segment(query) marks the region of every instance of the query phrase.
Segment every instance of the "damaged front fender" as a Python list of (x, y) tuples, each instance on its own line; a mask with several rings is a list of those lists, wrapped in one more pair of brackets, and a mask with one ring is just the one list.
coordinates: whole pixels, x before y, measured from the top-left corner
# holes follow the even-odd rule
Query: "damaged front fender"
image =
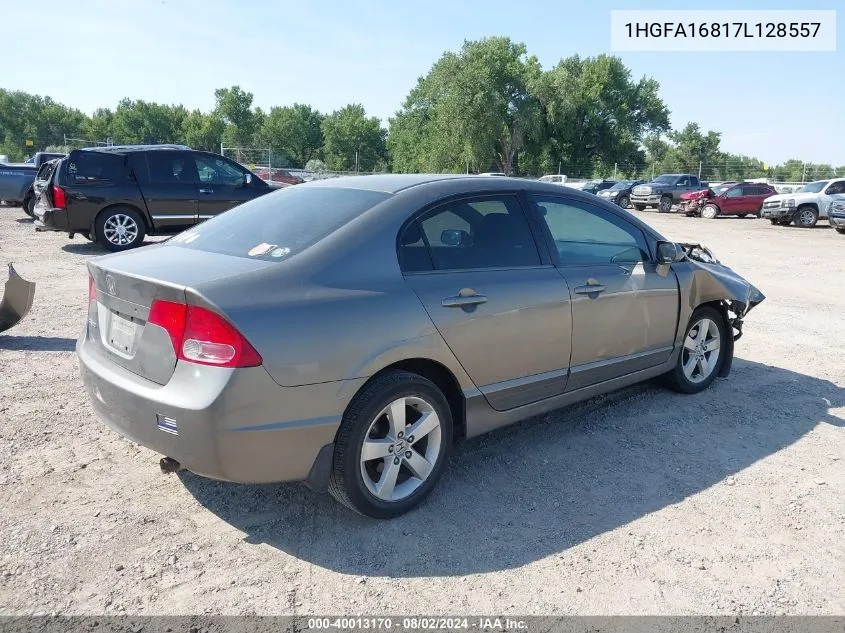
[(729, 372), (733, 353), (733, 342), (742, 336), (743, 321), (748, 312), (766, 298), (759, 289), (719, 261), (710, 250), (699, 244), (682, 243), (687, 259), (672, 266), (679, 283), (681, 300), (677, 344), (681, 345), (686, 326), (696, 308), (704, 304), (717, 305), (732, 328), (732, 335), (726, 355), (726, 360), (720, 373), (723, 377)]
[(0, 333), (12, 327), (22, 320), (30, 311), (33, 303), (35, 290), (35, 283), (26, 281), (18, 275), (11, 262), (8, 266), (9, 272), (9, 277), (5, 284), (5, 288), (2, 300), (0, 304)]

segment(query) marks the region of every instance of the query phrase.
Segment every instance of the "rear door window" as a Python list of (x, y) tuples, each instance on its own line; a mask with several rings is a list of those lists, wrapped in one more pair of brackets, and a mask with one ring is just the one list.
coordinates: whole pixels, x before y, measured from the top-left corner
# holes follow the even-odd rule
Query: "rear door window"
[(77, 183), (111, 181), (122, 179), (126, 177), (125, 168), (125, 159), (124, 155), (95, 151), (81, 151), (72, 153), (67, 161), (67, 171), (70, 179)]
[(146, 152), (150, 183), (159, 184), (175, 184), (196, 183), (197, 177), (196, 167), (193, 159), (185, 153), (168, 150), (158, 150)]
[(304, 250), (333, 233), (379, 203), (389, 198), (391, 194), (382, 192), (334, 187), (297, 187), (283, 189), (260, 197), (238, 206), (171, 239), (168, 243), (181, 247), (234, 256), (272, 261), (282, 261)]

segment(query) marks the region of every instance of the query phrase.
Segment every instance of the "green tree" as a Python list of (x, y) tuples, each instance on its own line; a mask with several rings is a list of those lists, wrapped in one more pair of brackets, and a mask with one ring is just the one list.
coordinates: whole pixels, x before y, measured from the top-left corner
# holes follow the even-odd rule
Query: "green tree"
[(194, 110), (186, 115), (182, 123), (182, 135), (186, 144), (195, 149), (201, 149), (207, 151), (219, 152), (225, 126), (223, 120), (214, 113), (204, 113), (199, 110)]
[(262, 144), (272, 148), (274, 154), (279, 153), (284, 154), (294, 166), (302, 167), (310, 160), (318, 155), (323, 144), (322, 128), (323, 116), (316, 110), (307, 105), (296, 103), (292, 106), (278, 107), (272, 107), (263, 122), (260, 134)]
[(344, 171), (357, 169), (361, 171), (374, 171), (375, 165), (386, 158), (386, 133), (377, 117), (367, 117), (364, 107), (359, 104), (350, 104), (324, 118), (321, 128), (324, 140), (323, 153), (325, 162), (330, 169)]
[(184, 142), (182, 126), (187, 113), (186, 109), (180, 105), (175, 106), (159, 104), (140, 100), (123, 99), (118, 105), (112, 118), (111, 126), (113, 141), (118, 144), (151, 143), (180, 143)]
[(243, 91), (238, 85), (227, 88), (215, 89), (215, 114), (222, 118), (225, 125), (225, 130), (223, 136), (223, 141), (227, 146), (242, 147), (248, 147), (253, 144), (257, 130), (257, 119), (256, 112), (252, 110), (253, 93)]

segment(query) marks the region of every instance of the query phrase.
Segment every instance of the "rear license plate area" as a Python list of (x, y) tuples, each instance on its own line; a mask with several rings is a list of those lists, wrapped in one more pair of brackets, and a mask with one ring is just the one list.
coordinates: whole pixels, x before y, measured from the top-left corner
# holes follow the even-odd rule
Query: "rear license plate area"
[(137, 331), (141, 324), (139, 320), (126, 316), (114, 311), (110, 311), (109, 325), (105, 339), (106, 344), (114, 351), (123, 356), (129, 357), (133, 356), (135, 352)]

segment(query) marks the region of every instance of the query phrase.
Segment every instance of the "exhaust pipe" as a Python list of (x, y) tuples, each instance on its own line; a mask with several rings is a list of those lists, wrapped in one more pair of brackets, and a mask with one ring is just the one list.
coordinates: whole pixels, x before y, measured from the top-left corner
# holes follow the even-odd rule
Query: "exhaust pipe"
[(176, 473), (184, 470), (180, 463), (174, 459), (169, 457), (165, 457), (160, 460), (159, 466), (160, 465), (161, 472), (166, 474), (171, 473)]

